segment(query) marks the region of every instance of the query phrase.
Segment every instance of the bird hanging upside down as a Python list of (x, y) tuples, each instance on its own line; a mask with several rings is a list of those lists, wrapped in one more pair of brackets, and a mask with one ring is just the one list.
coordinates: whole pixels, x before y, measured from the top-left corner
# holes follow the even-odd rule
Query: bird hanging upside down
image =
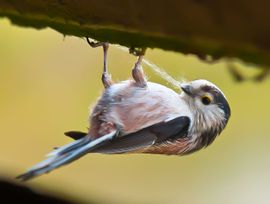
[(142, 52), (132, 71), (133, 80), (122, 81), (118, 83), (114, 83), (107, 71), (107, 57), (108, 43), (94, 43), (87, 40), (92, 47), (102, 46), (104, 51), (104, 64), (102, 77), (102, 81), (105, 88), (104, 92), (95, 106), (90, 116), (90, 127), (88, 133), (73, 131), (68, 132), (64, 134), (76, 140), (68, 144), (58, 148), (48, 154), (48, 158), (34, 166), (25, 173), (17, 177), (22, 180), (27, 180), (42, 174), (47, 173), (61, 166), (69, 163), (83, 156), (88, 153), (104, 153), (108, 154), (129, 153), (145, 153), (175, 155), (183, 155), (197, 151), (211, 144), (226, 126), (230, 116), (230, 108), (225, 96), (219, 88), (210, 82), (205, 80), (197, 80), (181, 84), (182, 93), (179, 94), (172, 90), (162, 85), (147, 81), (142, 69), (141, 64), (143, 57)]

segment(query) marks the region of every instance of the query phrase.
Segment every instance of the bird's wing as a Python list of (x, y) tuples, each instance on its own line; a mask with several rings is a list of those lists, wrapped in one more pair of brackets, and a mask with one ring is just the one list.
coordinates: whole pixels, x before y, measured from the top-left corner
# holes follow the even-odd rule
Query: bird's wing
[[(155, 144), (161, 143), (165, 141), (172, 140), (186, 136), (187, 131), (191, 120), (187, 117), (179, 117), (174, 119), (156, 124), (143, 129), (136, 132), (121, 136), (118, 136), (118, 130), (114, 130), (108, 134), (93, 140), (88, 136), (84, 137), (85, 133), (79, 132), (70, 134), (70, 132), (66, 135), (73, 135), (71, 138), (77, 138), (77, 140), (69, 144), (62, 146), (47, 155), (49, 158), (39, 163), (30, 169), (25, 173), (16, 177), (22, 180), (27, 180), (48, 172), (61, 166), (69, 163), (77, 159), (90, 152), (109, 153), (123, 153), (140, 149)], [(77, 137), (73, 137), (75, 135)]]
[(153, 125), (133, 133), (126, 135), (116, 137), (109, 142), (94, 149), (90, 152), (106, 153), (110, 154), (117, 153), (123, 153), (138, 150), (145, 147), (150, 146), (154, 144), (158, 144), (169, 140), (173, 141), (174, 140), (185, 137), (189, 128), (190, 120), (187, 116), (181, 116), (168, 121), (164, 121)]
[[(104, 144), (97, 148), (92, 150), (92, 152), (107, 153), (113, 154), (114, 153), (123, 153), (140, 149), (151, 145), (155, 143), (161, 143), (164, 141), (177, 139), (185, 136), (188, 129), (190, 123), (190, 119), (185, 116), (181, 116), (168, 121), (164, 121), (145, 128), (136, 132), (121, 136), (115, 138), (108, 143)], [(70, 131), (65, 133), (65, 135), (70, 137), (76, 140), (86, 137), (87, 133), (76, 131)]]

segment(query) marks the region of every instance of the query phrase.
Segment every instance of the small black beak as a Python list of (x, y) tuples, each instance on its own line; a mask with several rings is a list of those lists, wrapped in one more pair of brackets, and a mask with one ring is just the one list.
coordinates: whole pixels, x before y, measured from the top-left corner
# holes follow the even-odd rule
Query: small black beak
[(187, 94), (190, 95), (194, 94), (192, 93), (192, 89), (193, 89), (191, 85), (187, 84), (182, 84), (180, 85), (181, 89)]

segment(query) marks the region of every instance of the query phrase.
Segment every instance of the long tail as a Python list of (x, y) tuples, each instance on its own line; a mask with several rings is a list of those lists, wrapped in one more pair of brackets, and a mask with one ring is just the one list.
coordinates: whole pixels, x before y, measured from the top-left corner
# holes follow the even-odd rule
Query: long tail
[(115, 131), (94, 140), (92, 140), (87, 136), (76, 141), (63, 146), (51, 152), (47, 155), (49, 158), (39, 163), (31, 168), (25, 173), (18, 176), (15, 178), (23, 180), (24, 181), (31, 179), (35, 177), (51, 171), (59, 167), (69, 163), (79, 158), (88, 153), (92, 150), (109, 141), (113, 138), (116, 133), (116, 131)]

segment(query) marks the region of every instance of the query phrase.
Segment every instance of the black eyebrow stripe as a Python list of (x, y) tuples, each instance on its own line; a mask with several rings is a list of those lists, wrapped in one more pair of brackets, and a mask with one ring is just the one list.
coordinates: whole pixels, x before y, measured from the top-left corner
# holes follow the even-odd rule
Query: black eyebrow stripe
[(202, 91), (208, 92), (214, 95), (218, 94), (221, 92), (219, 90), (212, 86), (207, 85), (203, 85), (205, 86), (200, 87)]
[(200, 89), (206, 92), (211, 92), (209, 91), (213, 90), (214, 87), (208, 85), (204, 85), (204, 86), (199, 87), (202, 88)]

